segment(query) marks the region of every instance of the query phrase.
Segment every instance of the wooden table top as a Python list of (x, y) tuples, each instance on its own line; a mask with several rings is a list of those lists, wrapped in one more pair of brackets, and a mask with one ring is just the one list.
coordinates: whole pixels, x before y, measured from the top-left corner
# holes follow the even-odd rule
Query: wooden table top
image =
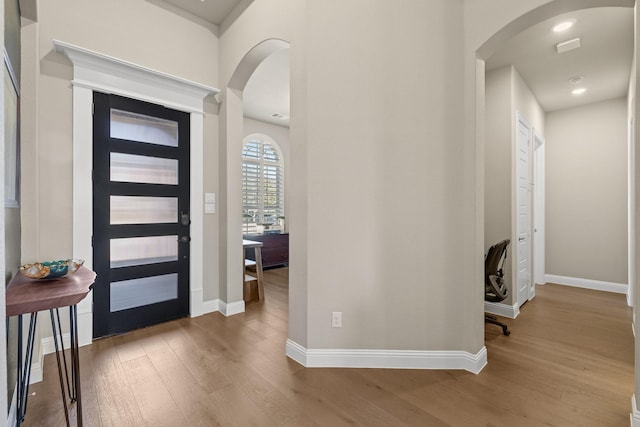
[(6, 317), (75, 305), (84, 299), (91, 289), (96, 278), (96, 273), (83, 266), (74, 273), (66, 277), (40, 280), (30, 279), (18, 272), (13, 278), (6, 289)]
[(262, 247), (263, 245), (263, 243), (262, 242), (249, 240), (243, 239), (243, 247), (246, 248), (251, 248)]

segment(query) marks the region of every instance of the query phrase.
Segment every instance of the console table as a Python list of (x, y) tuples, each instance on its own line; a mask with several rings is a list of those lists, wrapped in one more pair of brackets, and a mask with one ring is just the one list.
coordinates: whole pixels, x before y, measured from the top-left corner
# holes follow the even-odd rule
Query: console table
[[(289, 233), (283, 233), (281, 234), (264, 234), (260, 235), (256, 234), (244, 235), (243, 238), (249, 240), (262, 242), (263, 244), (261, 255), (262, 255), (262, 263), (264, 268), (288, 265), (289, 259)], [(255, 261), (256, 257), (254, 251), (247, 251), (247, 258)]]
[[(244, 259), (243, 268), (243, 291), (244, 301), (249, 301), (251, 292), (247, 288), (247, 284), (257, 279), (258, 300), (263, 301), (264, 299), (263, 272), (262, 258), (261, 255), (262, 242), (243, 239), (243, 261)], [(246, 273), (246, 268), (251, 260), (247, 260), (247, 249), (254, 249), (257, 256), (253, 264), (256, 268), (256, 275), (255, 277)]]
[[(26, 413), (29, 383), (34, 346), (35, 333), (38, 311), (49, 310), (52, 329), (66, 423), (69, 427), (69, 413), (65, 391), (65, 375), (69, 398), (76, 403), (77, 425), (82, 427), (82, 414), (77, 321), (77, 304), (85, 298), (91, 289), (96, 278), (96, 273), (85, 267), (81, 267), (78, 271), (66, 277), (44, 280), (29, 279), (20, 273), (16, 274), (10, 282), (6, 290), (6, 317), (18, 315), (17, 408), (17, 427), (21, 425)], [(70, 347), (71, 383), (69, 379), (67, 362), (63, 347), (59, 308), (69, 306), (70, 326)], [(31, 314), (30, 319), (25, 357), (23, 362), (23, 345), (22, 341), (23, 314)]]

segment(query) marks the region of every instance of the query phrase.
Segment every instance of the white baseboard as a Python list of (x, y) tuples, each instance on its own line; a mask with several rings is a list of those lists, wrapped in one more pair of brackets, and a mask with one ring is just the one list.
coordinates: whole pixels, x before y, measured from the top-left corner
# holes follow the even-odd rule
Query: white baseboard
[(485, 346), (476, 354), (460, 351), (424, 351), (402, 350), (370, 350), (348, 349), (306, 349), (288, 338), (286, 345), (286, 355), (306, 367), (363, 368), (410, 369), (463, 369), (476, 374), (480, 372), (487, 363), (487, 352)]
[(223, 315), (228, 317), (233, 315), (238, 314), (245, 312), (245, 305), (244, 301), (238, 301), (230, 303), (227, 303), (223, 301), (219, 301), (219, 310)]
[[(78, 327), (78, 341), (79, 347), (85, 346), (91, 344), (93, 340), (93, 314), (90, 306), (88, 309), (80, 309), (80, 305), (78, 305), (77, 321)], [(52, 339), (50, 343), (53, 343)], [(66, 342), (64, 346), (67, 346)]]
[(577, 278), (562, 276), (547, 274), (546, 277), (546, 282), (563, 285), (610, 292), (616, 293), (627, 294), (628, 289), (628, 285), (624, 284), (586, 279)]
[[(31, 371), (29, 380), (29, 384), (32, 384), (40, 382), (43, 380), (43, 371), (45, 351), (45, 345), (44, 340), (41, 340), (38, 353), (34, 354), (32, 360), (31, 367)], [(53, 345), (53, 341), (51, 337), (51, 345)]]
[(190, 317), (192, 318), (211, 313), (219, 311), (220, 303), (220, 299), (215, 299), (213, 300), (203, 301), (199, 306), (197, 311), (190, 313)]
[(518, 305), (509, 305), (502, 303), (497, 303), (486, 301), (484, 303), (484, 312), (508, 318), (515, 319), (519, 315), (520, 311)]
[(40, 382), (43, 380), (43, 370), (44, 354), (41, 349), (39, 356), (36, 363), (32, 361), (31, 369), (31, 373), (29, 381), (29, 384), (32, 384)]
[[(46, 337), (41, 340), (41, 348), (43, 355), (50, 354), (55, 352), (55, 347), (54, 343), (53, 336), (49, 336), (51, 337)], [(70, 333), (63, 333), (62, 335), (63, 347), (66, 349), (70, 348)]]
[(18, 424), (16, 419), (17, 415), (17, 383), (14, 389), (13, 396), (10, 407), (9, 408), (8, 414), (7, 423), (6, 422), (7, 427), (14, 427)]
[(632, 396), (632, 411), (630, 415), (630, 423), (631, 427), (640, 427), (640, 412), (637, 407), (636, 402), (635, 394), (633, 395)]

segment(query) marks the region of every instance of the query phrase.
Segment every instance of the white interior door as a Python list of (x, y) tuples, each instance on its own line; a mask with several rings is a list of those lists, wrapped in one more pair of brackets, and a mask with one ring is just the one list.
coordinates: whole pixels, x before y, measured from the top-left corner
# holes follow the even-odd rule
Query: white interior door
[(531, 170), (530, 166), (531, 148), (531, 126), (518, 112), (516, 130), (516, 171), (517, 181), (516, 200), (517, 226), (516, 233), (518, 240), (515, 244), (517, 264), (517, 303), (519, 307), (529, 299), (532, 284), (531, 255), (531, 233), (532, 215), (531, 192)]

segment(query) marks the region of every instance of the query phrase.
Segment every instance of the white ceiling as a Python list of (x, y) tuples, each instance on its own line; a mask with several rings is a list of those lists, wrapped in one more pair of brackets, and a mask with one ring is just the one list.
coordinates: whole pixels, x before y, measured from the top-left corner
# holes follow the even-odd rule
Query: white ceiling
[[(270, 55), (259, 65), (250, 78), (243, 92), (244, 116), (282, 126), (289, 127), (290, 105), (290, 60), (289, 49), (284, 49)], [(275, 117), (274, 114), (278, 114), (285, 117)]]
[[(531, 27), (510, 40), (505, 47), (490, 57), (486, 62), (487, 72), (512, 63), (535, 95), (543, 109), (548, 112), (627, 95), (633, 51), (633, 8), (587, 8), (586, 9), (561, 15)], [(556, 44), (578, 37), (581, 39), (581, 48), (560, 54), (556, 53)], [(575, 20), (575, 25), (564, 33), (554, 33), (551, 28), (557, 23), (570, 19)], [(570, 91), (578, 87), (587, 87), (587, 92), (581, 96), (573, 96)], [(577, 85), (569, 84), (569, 79), (575, 76), (584, 76), (583, 81)]]

